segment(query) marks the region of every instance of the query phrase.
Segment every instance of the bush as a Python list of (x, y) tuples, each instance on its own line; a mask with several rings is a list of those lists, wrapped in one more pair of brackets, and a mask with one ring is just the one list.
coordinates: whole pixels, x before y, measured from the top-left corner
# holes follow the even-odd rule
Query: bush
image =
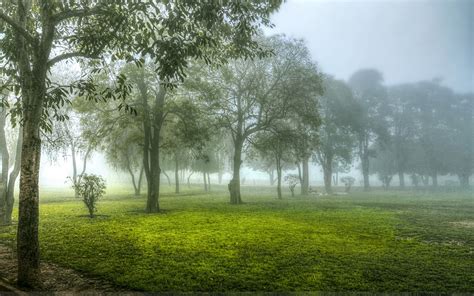
[(345, 192), (349, 192), (352, 186), (355, 182), (355, 178), (351, 176), (345, 176), (340, 179), (343, 184), (344, 182), (345, 188)]
[(293, 174), (289, 174), (284, 177), (285, 182), (287, 182), (293, 198), (294, 196), (294, 191), (295, 187), (300, 183), (298, 175)]
[(80, 180), (80, 181), (73, 185), (73, 189), (77, 192), (78, 197), (81, 198), (88, 209), (90, 218), (93, 218), (96, 210), (96, 203), (105, 193), (106, 186), (105, 181), (101, 176), (96, 175), (92, 174), (88, 175), (89, 174), (84, 174)]

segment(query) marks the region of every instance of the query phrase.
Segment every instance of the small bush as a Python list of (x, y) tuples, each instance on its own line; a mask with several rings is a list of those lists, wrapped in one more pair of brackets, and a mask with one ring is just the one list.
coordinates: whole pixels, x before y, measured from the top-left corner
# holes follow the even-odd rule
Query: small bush
[(341, 178), (341, 182), (345, 185), (345, 192), (349, 192), (352, 186), (355, 182), (355, 178), (351, 176), (346, 176)]
[(293, 174), (289, 174), (284, 177), (285, 182), (287, 182), (292, 195), (293, 198), (294, 196), (294, 190), (296, 186), (300, 183), (298, 175)]
[(82, 199), (87, 208), (89, 212), (89, 216), (92, 218), (94, 217), (94, 213), (96, 210), (96, 203), (105, 193), (106, 186), (105, 181), (101, 176), (96, 175), (92, 174), (88, 175), (89, 174), (84, 174), (80, 180), (80, 181), (73, 185), (73, 189), (77, 192), (78, 197)]

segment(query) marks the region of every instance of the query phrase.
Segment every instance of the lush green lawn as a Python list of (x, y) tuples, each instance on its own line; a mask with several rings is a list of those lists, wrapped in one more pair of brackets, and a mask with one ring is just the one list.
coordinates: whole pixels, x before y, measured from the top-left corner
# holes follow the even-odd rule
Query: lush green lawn
[(131, 289), (155, 291), (403, 291), (474, 292), (474, 210), (472, 194), (431, 194), (399, 192), (373, 192), (369, 194), (356, 193), (350, 196), (300, 197), (277, 200), (263, 190), (248, 189), (244, 198), (246, 205), (229, 206), (225, 192), (204, 195), (198, 191), (178, 196), (168, 193), (161, 199), (162, 214), (143, 214), (144, 198), (136, 199), (119, 192), (109, 194), (99, 205), (98, 218), (89, 219), (81, 202), (70, 198), (58, 202), (59, 193), (43, 193), (44, 201), (41, 206), (41, 243), (43, 259), (105, 278)]

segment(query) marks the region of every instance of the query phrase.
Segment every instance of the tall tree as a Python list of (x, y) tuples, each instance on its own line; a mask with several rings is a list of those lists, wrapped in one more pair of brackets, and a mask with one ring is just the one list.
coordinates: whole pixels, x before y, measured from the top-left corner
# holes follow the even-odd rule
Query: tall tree
[[(231, 134), (234, 147), (233, 158), (233, 176), (228, 186), (231, 204), (238, 204), (242, 203), (240, 191), (240, 170), (242, 163), (242, 152), (250, 137), (258, 132), (268, 129), (278, 120), (312, 106), (305, 100), (308, 96), (306, 91), (310, 86), (316, 96), (320, 88), (318, 73), (307, 49), (303, 42), (280, 36), (276, 36), (263, 41), (266, 46), (274, 50), (273, 56), (258, 60), (237, 60), (220, 69), (203, 74), (193, 80), (191, 87), (197, 90), (203, 104), (216, 119), (220, 126)], [(305, 95), (300, 95), (304, 89)]]
[[(7, 72), (17, 80), (21, 90), (21, 103), (23, 130), (21, 162), (18, 238), (18, 283), (23, 286), (39, 286), (39, 251), (38, 228), (39, 205), (38, 188), (41, 150), (40, 127), (47, 129), (48, 110), (61, 105), (65, 100), (66, 88), (49, 84), (48, 74), (52, 66), (67, 59), (82, 57), (105, 61), (104, 57), (112, 53), (113, 58), (132, 60), (138, 54), (151, 57), (157, 66), (157, 72), (163, 81), (175, 78), (183, 78), (189, 58), (204, 58), (207, 62), (222, 61), (229, 55), (252, 57), (259, 48), (251, 38), (261, 23), (269, 25), (269, 14), (280, 5), (280, 1), (237, 2), (233, 1), (199, 3), (192, 1), (168, 1), (158, 4), (154, 1), (79, 1), (19, 0), (2, 3), (0, 7), (0, 49), (15, 71)], [(76, 85), (93, 92), (95, 83), (87, 79)], [(149, 211), (157, 211), (158, 207), (150, 204)], [(107, 96), (111, 98), (116, 92), (108, 92)], [(120, 96), (128, 94), (125, 87)], [(120, 79), (121, 85), (125, 84), (124, 79)], [(160, 101), (161, 92), (156, 98)]]
[(361, 168), (364, 180), (364, 190), (368, 191), (370, 187), (369, 178), (369, 171), (370, 167), (369, 162), (370, 157), (373, 156), (373, 151), (370, 147), (376, 140), (383, 141), (387, 136), (386, 111), (387, 113), (386, 96), (386, 90), (382, 83), (384, 78), (379, 71), (374, 69), (363, 69), (354, 73), (349, 80), (349, 84), (353, 91), (354, 97), (358, 103), (360, 112), (358, 116), (358, 125), (356, 130), (358, 145), (358, 152), (361, 163)]
[(320, 111), (322, 122), (319, 132), (320, 139), (320, 143), (315, 153), (315, 159), (321, 165), (323, 169), (325, 189), (327, 193), (332, 193), (332, 181), (333, 169), (336, 163), (344, 166), (351, 162), (352, 158), (352, 152), (355, 142), (355, 137), (354, 133), (357, 128), (358, 118), (361, 111), (359, 106), (354, 100), (351, 89), (342, 81), (336, 80), (326, 75), (323, 80), (324, 94), (319, 100), (320, 104)]

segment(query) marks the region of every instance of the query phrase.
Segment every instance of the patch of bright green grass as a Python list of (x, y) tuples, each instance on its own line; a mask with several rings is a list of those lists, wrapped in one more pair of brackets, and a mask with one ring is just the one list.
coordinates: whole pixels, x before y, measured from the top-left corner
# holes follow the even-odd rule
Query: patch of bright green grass
[(199, 187), (178, 196), (167, 191), (161, 199), (162, 214), (147, 214), (143, 212), (145, 198), (134, 198), (123, 191), (110, 193), (98, 206), (98, 218), (87, 219), (85, 209), (80, 201), (72, 199), (60, 202), (49, 199), (41, 205), (40, 235), (43, 259), (108, 279), (119, 285), (133, 289), (153, 291), (401, 291), (474, 292), (473, 264), (474, 260), (474, 243), (472, 223), (474, 219), (473, 199), (469, 194), (455, 194), (391, 193), (373, 192), (369, 194), (357, 193), (348, 196), (300, 197), (276, 200), (268, 189), (258, 189), (258, 195), (251, 195), (250, 187), (244, 197), (245, 204), (237, 206), (229, 205), (225, 192), (202, 194)]

